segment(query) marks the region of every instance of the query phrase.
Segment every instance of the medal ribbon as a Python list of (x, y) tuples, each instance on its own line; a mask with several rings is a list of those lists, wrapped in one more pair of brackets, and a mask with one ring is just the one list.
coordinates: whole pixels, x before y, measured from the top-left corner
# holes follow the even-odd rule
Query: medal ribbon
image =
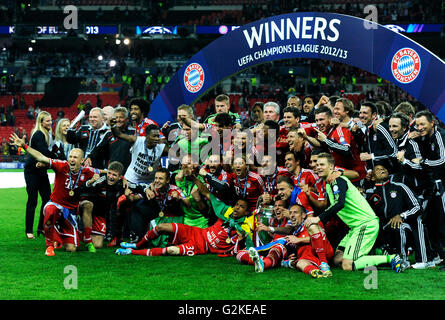
[(301, 168), (298, 176), (297, 181), (295, 185), (298, 186), (299, 182), (300, 184), (301, 173), (302, 175), (302, 170)]
[(166, 203), (168, 196), (170, 188), (170, 185), (166, 193), (165, 192), (165, 196), (163, 200), (162, 205), (161, 211), (163, 212), (166, 205)]
[(152, 166), (152, 163), (153, 165), (155, 158), (156, 160), (156, 147), (153, 148), (153, 151), (151, 156), (148, 155), (148, 148), (145, 146), (144, 145), (145, 150), (145, 154), (147, 159), (148, 165), (148, 167)]
[(78, 174), (74, 187), (73, 186), (73, 182), (71, 174), (71, 169), (69, 172), (69, 186), (71, 191), (73, 191), (77, 186), (78, 182), (80, 178), (83, 167), (81, 167)]
[[(269, 194), (270, 193), (273, 191), (273, 190), (275, 186), (276, 180), (277, 170), (275, 170), (275, 172), (272, 177), (268, 176), (266, 176), (266, 180), (267, 180), (266, 184), (266, 188)], [(271, 184), (270, 179), (272, 179), (272, 183)]]
[[(244, 197), (246, 196), (247, 186), (248, 173), (247, 173), (245, 178), (244, 185), (244, 189), (242, 195)], [(241, 183), (239, 178), (237, 175), (237, 182), (240, 189), (241, 189)]]

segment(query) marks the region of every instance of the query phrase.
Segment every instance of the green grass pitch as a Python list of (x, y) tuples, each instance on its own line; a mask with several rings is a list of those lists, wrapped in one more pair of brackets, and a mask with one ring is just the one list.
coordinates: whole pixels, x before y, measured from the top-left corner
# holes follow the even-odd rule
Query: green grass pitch
[[(114, 255), (114, 249), (100, 249), (95, 255), (84, 250), (74, 253), (68, 253), (57, 249), (55, 258), (44, 256), (45, 245), (42, 237), (31, 240), (26, 239), (24, 227), (26, 195), (25, 188), (19, 189), (0, 189), (0, 300), (121, 300), (125, 299), (140, 300), (335, 300), (439, 300), (445, 299), (445, 291), (443, 286), (445, 272), (436, 269), (422, 270), (411, 270), (398, 274), (387, 268), (381, 268), (375, 273), (347, 272), (334, 268), (332, 278), (315, 280), (302, 273), (286, 269), (268, 270), (261, 274), (255, 273), (253, 266), (241, 265), (234, 257), (222, 258), (215, 255), (209, 255), (190, 257), (162, 257), (118, 256)], [(74, 275), (73, 270), (77, 270), (77, 288), (70, 288), (76, 283), (71, 280)]]

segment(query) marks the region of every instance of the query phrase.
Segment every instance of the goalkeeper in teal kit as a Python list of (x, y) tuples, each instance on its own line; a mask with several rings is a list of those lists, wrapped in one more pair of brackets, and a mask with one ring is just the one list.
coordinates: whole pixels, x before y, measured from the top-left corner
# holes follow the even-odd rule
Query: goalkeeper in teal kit
[(350, 229), (348, 233), (340, 242), (334, 256), (334, 263), (341, 265), (343, 270), (357, 270), (372, 266), (380, 265), (385, 263), (390, 264), (394, 271), (398, 272), (402, 271), (401, 265), (402, 259), (397, 255), (368, 255), (372, 248), (377, 238), (379, 230), (379, 222), (378, 218), (366, 200), (352, 183), (346, 178), (342, 176), (331, 182), (334, 165), (334, 160), (330, 154), (325, 153), (318, 156), (316, 170), (319, 177), (326, 181), (326, 191), (329, 199), (330, 205), (323, 213), (316, 217), (308, 217), (305, 222), (305, 226), (307, 227), (320, 221), (324, 224), (328, 221), (336, 214)]

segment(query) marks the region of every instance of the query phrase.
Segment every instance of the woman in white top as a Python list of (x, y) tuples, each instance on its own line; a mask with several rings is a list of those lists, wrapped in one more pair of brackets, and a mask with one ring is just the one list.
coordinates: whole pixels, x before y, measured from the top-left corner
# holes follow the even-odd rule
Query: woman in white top
[(73, 145), (68, 143), (66, 137), (68, 129), (70, 125), (70, 120), (66, 118), (63, 118), (58, 121), (55, 131), (55, 139), (52, 151), (56, 156), (56, 159), (67, 160), (69, 152), (73, 149)]

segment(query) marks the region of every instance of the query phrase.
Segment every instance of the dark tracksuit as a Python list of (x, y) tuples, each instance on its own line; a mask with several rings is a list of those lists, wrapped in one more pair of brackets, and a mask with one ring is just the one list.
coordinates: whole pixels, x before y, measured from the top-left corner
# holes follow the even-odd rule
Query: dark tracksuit
[(424, 205), (426, 207), (425, 214), (425, 223), (428, 229), (431, 244), (434, 251), (444, 260), (445, 254), (443, 250), (445, 243), (445, 187), (443, 181), (445, 177), (445, 130), (436, 126), (431, 136), (420, 137), (415, 140), (419, 146), (422, 157), (421, 164), (426, 176), (430, 176), (433, 182), (427, 186), (430, 197), (426, 198)]
[[(105, 158), (106, 162), (106, 168), (112, 161), (117, 161), (121, 163), (124, 167), (124, 174), (131, 162), (131, 156), (130, 149), (133, 144), (123, 139), (120, 139), (114, 136), (111, 131), (106, 132), (103, 138), (94, 148), (91, 152), (89, 156), (93, 163), (97, 163)], [(134, 129), (125, 128), (127, 129), (120, 131), (123, 133), (129, 135), (134, 135)]]
[(360, 148), (361, 152), (365, 152), (373, 154), (373, 159), (367, 161), (366, 164), (368, 170), (372, 170), (377, 164), (383, 164), (387, 169), (391, 170), (396, 158), (397, 148), (395, 143), (387, 128), (387, 124), (383, 122), (378, 125), (374, 131), (373, 125), (368, 126), (365, 133), (360, 129), (353, 133)]
[[(86, 125), (82, 125), (78, 130), (72, 129), (68, 129), (67, 134), (67, 142), (74, 145), (74, 146), (83, 150), (85, 159), (88, 158), (91, 152), (94, 148), (101, 140), (109, 129), (108, 126), (104, 125), (98, 129), (94, 129), (88, 124)], [(94, 159), (96, 160), (92, 162), (92, 167), (100, 169), (104, 169), (107, 164), (107, 160), (103, 157)]]
[[(407, 246), (407, 230), (411, 230), (413, 237), (413, 242), (416, 262), (425, 262), (430, 261), (434, 258), (428, 242), (428, 238), (422, 221), (421, 208), (413, 192), (404, 183), (396, 183), (389, 179), (383, 183), (376, 183), (374, 188), (366, 190), (365, 194), (367, 200), (379, 218), (380, 224), (379, 239), (376, 243), (385, 244), (394, 249), (401, 255), (402, 259), (407, 260), (406, 248)], [(399, 229), (394, 229), (388, 224), (391, 218), (397, 215), (401, 215), (403, 221)]]
[(412, 161), (414, 159), (418, 159), (422, 157), (419, 146), (415, 140), (408, 138), (409, 132), (406, 132), (403, 136), (395, 141), (398, 149), (398, 151), (404, 151), (404, 161), (395, 163), (391, 181), (402, 183), (406, 185), (411, 189), (418, 199), (420, 204), (422, 205), (423, 199), (432, 197), (427, 194), (428, 186), (432, 185), (431, 175), (426, 174), (421, 165)]
[(93, 204), (93, 217), (96, 216), (104, 217), (106, 220), (106, 232), (111, 239), (115, 236), (121, 238), (122, 232), (123, 222), (120, 215), (117, 211), (117, 202), (119, 197), (123, 195), (125, 191), (122, 180), (113, 185), (108, 185), (106, 175), (103, 175), (96, 181), (89, 186), (83, 185), (79, 191), (82, 198), (90, 200)]

